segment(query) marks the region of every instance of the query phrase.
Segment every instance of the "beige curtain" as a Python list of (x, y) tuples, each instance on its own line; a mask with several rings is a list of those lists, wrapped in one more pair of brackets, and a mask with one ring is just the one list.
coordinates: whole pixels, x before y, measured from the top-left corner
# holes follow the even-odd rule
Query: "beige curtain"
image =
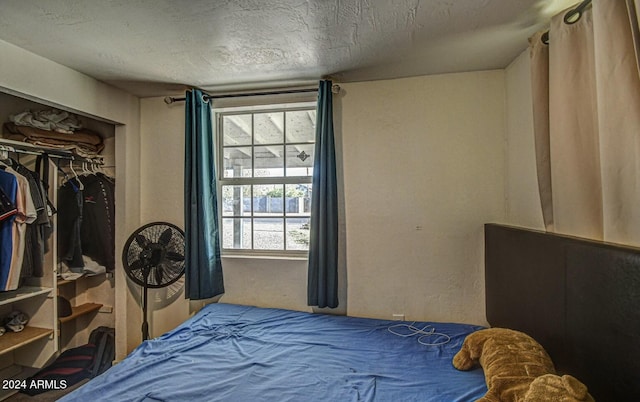
[(626, 4), (618, 0), (594, 0), (591, 8), (587, 9), (576, 23), (568, 24), (563, 21), (565, 11), (552, 19), (549, 34), (549, 46), (543, 44), (538, 34), (531, 39), (532, 85), (534, 100), (534, 125), (541, 204), (547, 230), (559, 233), (640, 246), (640, 77), (633, 38), (640, 38), (634, 28), (638, 21), (632, 4), (640, 0), (627, 0)]
[(633, 38), (636, 55), (637, 63), (639, 68), (638, 70), (640, 74), (640, 16), (637, 11), (640, 7), (640, 0), (626, 0), (629, 15)]

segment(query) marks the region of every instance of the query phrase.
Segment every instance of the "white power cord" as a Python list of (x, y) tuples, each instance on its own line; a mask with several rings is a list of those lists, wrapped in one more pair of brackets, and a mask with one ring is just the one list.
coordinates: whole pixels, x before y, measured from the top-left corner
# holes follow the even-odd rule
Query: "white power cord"
[[(439, 346), (447, 343), (452, 339), (447, 334), (436, 332), (434, 327), (429, 324), (422, 328), (414, 327), (415, 321), (413, 323), (409, 324), (402, 323), (393, 325), (388, 327), (388, 331), (397, 336), (404, 337), (409, 337), (418, 335), (418, 342), (423, 345), (428, 346)], [(427, 342), (423, 339), (434, 336), (437, 337), (435, 342)], [(396, 328), (403, 328), (409, 331), (405, 333), (398, 332)]]

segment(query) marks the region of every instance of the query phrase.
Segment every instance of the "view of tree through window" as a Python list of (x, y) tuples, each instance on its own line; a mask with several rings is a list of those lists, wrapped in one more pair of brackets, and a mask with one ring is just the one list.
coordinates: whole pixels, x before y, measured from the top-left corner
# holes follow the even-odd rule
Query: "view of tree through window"
[(311, 198), (311, 180), (313, 168), (316, 113), (315, 108), (275, 108), (264, 111), (242, 111), (224, 112), (217, 114), (217, 133), (221, 151), (218, 159), (221, 191), (220, 195), (222, 222), (222, 249), (227, 250), (248, 250), (302, 252), (308, 250), (309, 240), (309, 222)]

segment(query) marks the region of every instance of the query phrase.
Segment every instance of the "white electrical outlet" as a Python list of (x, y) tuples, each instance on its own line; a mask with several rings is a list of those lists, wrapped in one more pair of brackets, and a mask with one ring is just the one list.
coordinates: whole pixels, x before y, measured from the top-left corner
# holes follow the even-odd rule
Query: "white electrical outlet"
[(405, 315), (403, 314), (395, 314), (394, 312), (393, 316), (393, 320), (404, 321), (405, 319)]

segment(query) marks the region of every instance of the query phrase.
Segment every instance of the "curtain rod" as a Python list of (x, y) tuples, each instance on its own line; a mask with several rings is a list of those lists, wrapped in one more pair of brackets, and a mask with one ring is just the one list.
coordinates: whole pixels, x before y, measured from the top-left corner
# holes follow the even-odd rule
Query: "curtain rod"
[[(592, 0), (583, 0), (579, 5), (569, 11), (565, 14), (563, 19), (566, 24), (573, 24), (577, 22), (581, 17), (583, 13), (587, 6), (591, 4)], [(547, 30), (541, 37), (542, 42), (545, 44), (549, 44), (549, 31)]]
[[(227, 98), (243, 97), (256, 96), (269, 95), (290, 94), (312, 92), (316, 92), (319, 90), (316, 88), (308, 88), (304, 89), (283, 90), (279, 91), (260, 92), (248, 93), (230, 94), (216, 95), (211, 95), (205, 94), (203, 97), (205, 100)], [(172, 97), (168, 96), (163, 99), (166, 104), (170, 104), (176, 102), (184, 101), (187, 99), (184, 97)], [(339, 91), (339, 86), (335, 85), (333, 87), (337, 87)]]

